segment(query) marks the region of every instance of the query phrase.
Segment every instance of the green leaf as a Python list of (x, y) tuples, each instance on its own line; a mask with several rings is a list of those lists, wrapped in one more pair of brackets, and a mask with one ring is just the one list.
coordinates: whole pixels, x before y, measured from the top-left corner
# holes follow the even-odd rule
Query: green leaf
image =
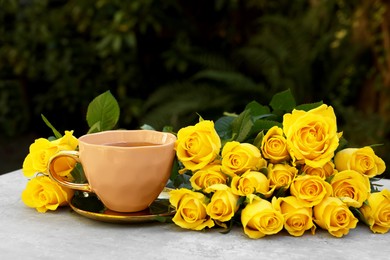
[(58, 139), (62, 137), (62, 136), (56, 129), (48, 120), (42, 113), (41, 116), (46, 125), (53, 131), (54, 136)]
[(74, 182), (76, 183), (80, 183), (82, 184), (87, 182), (87, 180), (84, 173), (82, 166), (80, 163), (76, 163), (76, 164), (72, 171), (71, 172), (72, 177), (74, 178)]
[(266, 106), (264, 106), (255, 101), (252, 101), (246, 105), (245, 110), (249, 110), (253, 120), (257, 120), (257, 119), (266, 117), (272, 115), (270, 112), (269, 108)]
[(90, 128), (88, 132), (88, 133), (92, 133), (101, 131), (100, 128), (101, 130), (101, 125), (99, 120), (98, 122), (94, 123)]
[(359, 209), (353, 207), (349, 207), (350, 211), (352, 212), (354, 216), (364, 223), (365, 225), (369, 226), (368, 222), (362, 213)]
[(254, 145), (260, 149), (261, 148), (261, 144), (264, 137), (264, 131), (260, 131), (257, 135), (255, 139), (254, 140), (253, 145)]
[(231, 126), (233, 121), (235, 117), (229, 116), (224, 116), (222, 117), (221, 117), (215, 122), (214, 127), (218, 134), (221, 139), (222, 140), (226, 140), (231, 139), (232, 135), (232, 130)]
[(117, 123), (119, 119), (120, 110), (118, 103), (114, 97), (110, 92), (111, 91), (107, 91), (102, 94), (98, 96), (89, 104), (87, 112), (87, 121), (90, 128), (89, 133), (102, 131), (109, 130), (113, 129)]
[(179, 175), (179, 162), (177, 158), (178, 157), (174, 157), (174, 159), (171, 171), (170, 178), (170, 179), (173, 183), (175, 180)]
[(250, 111), (251, 110), (245, 109), (239, 116), (233, 120), (232, 125), (232, 135), (233, 139), (239, 142), (244, 142), (244, 141), (249, 135), (254, 124), (251, 118)]
[(282, 124), (282, 123), (275, 121), (271, 120), (267, 120), (261, 119), (262, 120), (257, 120), (254, 124), (253, 128), (252, 129), (252, 134), (256, 134), (256, 135), (260, 132), (264, 130), (268, 130), (274, 126), (277, 126), (281, 128), (283, 127)]
[(295, 106), (296, 106), (296, 102), (292, 94), (290, 89), (280, 92), (274, 95), (270, 102), (270, 105), (273, 110), (292, 111)]
[(299, 110), (308, 111), (312, 109), (316, 108), (322, 105), (323, 103), (324, 102), (320, 101), (319, 102), (303, 104), (296, 106), (295, 109)]
[(172, 218), (173, 217), (167, 217), (158, 215), (153, 218), (153, 219), (159, 222), (164, 223), (173, 223)]

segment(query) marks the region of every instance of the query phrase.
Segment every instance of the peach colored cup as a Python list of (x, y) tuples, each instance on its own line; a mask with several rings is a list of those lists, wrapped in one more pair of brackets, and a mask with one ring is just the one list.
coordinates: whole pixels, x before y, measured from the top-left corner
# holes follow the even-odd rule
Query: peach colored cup
[[(173, 134), (150, 130), (113, 130), (103, 132), (85, 135), (79, 138), (79, 151), (62, 151), (58, 153), (50, 159), (48, 168), (49, 176), (61, 185), (72, 189), (96, 193), (105, 206), (113, 211), (124, 212), (134, 212), (144, 210), (157, 198), (164, 188), (171, 172), (174, 156), (174, 145), (176, 138)], [(70, 157), (81, 163), (87, 179), (89, 183), (83, 184), (78, 184), (66, 181), (60, 178), (54, 170), (54, 164), (57, 158), (65, 156)], [(136, 143), (143, 142), (153, 143), (155, 145), (126, 147), (114, 146), (107, 146), (108, 143), (132, 142)]]

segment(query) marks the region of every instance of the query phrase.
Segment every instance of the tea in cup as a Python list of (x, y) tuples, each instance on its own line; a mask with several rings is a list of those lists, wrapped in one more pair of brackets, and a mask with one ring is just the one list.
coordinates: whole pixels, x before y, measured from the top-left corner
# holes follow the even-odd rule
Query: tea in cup
[[(173, 134), (151, 130), (113, 130), (84, 135), (79, 138), (79, 151), (61, 151), (52, 157), (49, 162), (48, 168), (49, 176), (61, 185), (68, 188), (95, 193), (102, 202), (108, 209), (119, 212), (134, 212), (146, 209), (159, 195), (163, 190), (170, 176), (175, 153), (174, 148), (174, 144), (177, 138)], [(73, 158), (82, 165), (88, 183), (83, 184), (73, 183), (62, 179), (55, 171), (54, 163), (57, 159), (64, 156)]]

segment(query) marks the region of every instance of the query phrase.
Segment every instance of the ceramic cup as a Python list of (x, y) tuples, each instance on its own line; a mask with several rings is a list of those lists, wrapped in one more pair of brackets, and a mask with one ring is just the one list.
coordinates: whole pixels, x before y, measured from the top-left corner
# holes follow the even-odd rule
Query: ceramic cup
[[(144, 210), (157, 198), (164, 188), (169, 178), (171, 171), (174, 158), (174, 145), (176, 138), (173, 134), (150, 130), (113, 130), (90, 134), (85, 135), (79, 138), (79, 151), (62, 151), (53, 156), (50, 160), (48, 168), (49, 176), (61, 185), (73, 189), (95, 193), (107, 208), (119, 212), (134, 212)], [(58, 176), (54, 169), (55, 160), (63, 156), (71, 157), (82, 165), (88, 183), (84, 184), (78, 184), (67, 181)]]

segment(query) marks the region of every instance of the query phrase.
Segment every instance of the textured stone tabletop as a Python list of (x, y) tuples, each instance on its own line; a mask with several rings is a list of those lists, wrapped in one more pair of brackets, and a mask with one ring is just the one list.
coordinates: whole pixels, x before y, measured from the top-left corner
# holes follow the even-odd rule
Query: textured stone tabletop
[[(67, 207), (55, 212), (39, 213), (34, 209), (28, 208), (21, 202), (20, 195), (26, 184), (27, 180), (19, 170), (0, 176), (0, 259), (175, 259), (324, 259), (390, 259), (390, 233), (382, 235), (373, 233), (361, 223), (346, 236), (342, 238), (333, 237), (325, 231), (318, 229), (314, 236), (308, 232), (302, 237), (294, 237), (282, 232), (276, 235), (254, 240), (247, 238), (239, 227), (235, 227), (229, 234), (221, 234), (216, 230), (201, 232), (183, 230), (173, 224), (156, 223), (130, 224), (111, 224), (89, 219), (74, 212)], [(381, 181), (386, 187), (390, 189), (390, 180)]]

